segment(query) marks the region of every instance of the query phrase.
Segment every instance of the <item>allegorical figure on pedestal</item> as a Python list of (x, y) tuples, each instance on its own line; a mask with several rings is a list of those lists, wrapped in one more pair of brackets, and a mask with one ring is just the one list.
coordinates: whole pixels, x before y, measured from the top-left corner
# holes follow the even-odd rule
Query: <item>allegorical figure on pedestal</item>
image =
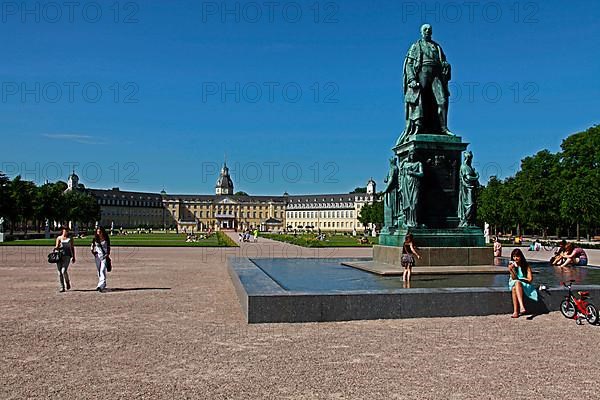
[(401, 162), (399, 167), (401, 206), (403, 221), (405, 227), (415, 227), (418, 225), (417, 216), (417, 210), (420, 191), (420, 180), (424, 176), (422, 163), (414, 160), (414, 152), (412, 149), (408, 154), (406, 159)]
[(440, 45), (432, 40), (432, 26), (425, 23), (421, 28), (422, 38), (412, 45), (409, 50), (404, 62), (404, 82), (405, 114), (406, 122), (405, 129), (396, 144), (400, 144), (416, 134), (432, 134), (453, 135), (448, 128), (447, 124), (449, 92), (448, 83), (451, 78), (451, 68)]
[(384, 181), (386, 185), (384, 192), (384, 226), (389, 227), (395, 226), (399, 208), (399, 171), (395, 156), (389, 160), (389, 170), (387, 176)]
[(458, 216), (460, 220), (460, 227), (475, 226), (476, 208), (476, 191), (479, 185), (479, 175), (471, 165), (473, 156), (470, 151), (465, 151), (463, 154), (463, 161), (460, 170), (459, 204), (458, 205)]

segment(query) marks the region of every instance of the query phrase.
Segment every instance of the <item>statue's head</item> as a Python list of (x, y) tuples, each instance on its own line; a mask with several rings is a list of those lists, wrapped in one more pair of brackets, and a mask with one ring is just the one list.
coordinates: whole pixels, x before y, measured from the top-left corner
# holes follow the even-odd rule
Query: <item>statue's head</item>
[(396, 157), (393, 157), (389, 159), (389, 162), (390, 166), (395, 166), (396, 164)]
[(426, 24), (422, 25), (420, 30), (421, 32), (422, 38), (428, 41), (431, 40), (432, 36), (432, 28), (430, 24)]
[(469, 165), (473, 157), (473, 155), (471, 151), (464, 151), (463, 153), (463, 157), (464, 161)]
[(410, 150), (407, 155), (407, 161), (412, 162), (414, 160), (414, 156), (415, 154), (414, 150)]

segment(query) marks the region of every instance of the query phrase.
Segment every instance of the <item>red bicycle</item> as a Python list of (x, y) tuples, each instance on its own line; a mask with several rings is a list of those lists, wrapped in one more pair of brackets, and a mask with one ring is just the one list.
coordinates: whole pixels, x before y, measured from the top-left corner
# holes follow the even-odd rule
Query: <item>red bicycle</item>
[(574, 296), (571, 289), (572, 284), (576, 281), (570, 280), (568, 286), (565, 282), (561, 282), (562, 285), (568, 289), (568, 294), (565, 299), (561, 302), (560, 309), (562, 314), (567, 318), (576, 320), (577, 324), (582, 324), (584, 319), (586, 319), (588, 323), (593, 325), (597, 323), (599, 318), (598, 311), (594, 304), (587, 301), (589, 297), (589, 291), (578, 291), (579, 299)]

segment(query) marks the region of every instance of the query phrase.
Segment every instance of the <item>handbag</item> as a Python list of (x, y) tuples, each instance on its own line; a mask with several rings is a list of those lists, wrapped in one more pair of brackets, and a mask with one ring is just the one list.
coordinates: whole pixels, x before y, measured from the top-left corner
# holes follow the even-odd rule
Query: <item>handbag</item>
[(54, 264), (58, 264), (62, 259), (64, 255), (64, 253), (62, 250), (56, 249), (49, 254), (48, 255), (48, 263)]

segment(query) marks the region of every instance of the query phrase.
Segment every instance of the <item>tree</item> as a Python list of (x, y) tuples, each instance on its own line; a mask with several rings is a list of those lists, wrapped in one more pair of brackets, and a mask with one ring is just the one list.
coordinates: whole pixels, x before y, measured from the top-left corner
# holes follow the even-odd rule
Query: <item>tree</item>
[(367, 188), (365, 187), (357, 187), (349, 194), (358, 193), (367, 193)]
[(378, 201), (371, 204), (367, 204), (362, 207), (359, 213), (358, 218), (359, 222), (365, 226), (369, 224), (374, 224), (380, 227), (384, 222), (384, 205), (382, 201)]
[(78, 191), (69, 191), (64, 194), (64, 202), (67, 212), (65, 213), (63, 218), (67, 218), (67, 220), (76, 223), (90, 224), (100, 219), (100, 207), (97, 203), (97, 200), (92, 196), (86, 193)]
[(22, 180), (20, 175), (17, 175), (8, 185), (8, 197), (11, 204), (9, 206), (7, 215), (11, 223), (11, 234), (14, 232), (15, 226), (22, 222), (23, 224), (24, 232), (27, 233), (28, 226), (27, 222), (32, 219), (34, 215), (33, 200), (35, 193), (35, 184), (32, 182)]
[(564, 219), (577, 226), (577, 237), (579, 241), (580, 235), (579, 227), (582, 223), (589, 235), (594, 223), (600, 219), (600, 190), (599, 186), (600, 180), (600, 124), (582, 132), (572, 135), (565, 139), (561, 145), (560, 166), (563, 184), (560, 200), (560, 212)]
[(10, 179), (0, 170), (0, 217), (8, 218), (8, 209), (10, 205), (9, 196), (9, 189)]
[(55, 183), (48, 183), (41, 186), (36, 189), (34, 199), (34, 215), (38, 222), (38, 229), (45, 220), (53, 221), (60, 220), (64, 214), (65, 211), (63, 206), (64, 202), (64, 192), (67, 186), (62, 182)]
[(551, 153), (547, 150), (542, 150), (533, 156), (524, 158), (521, 163), (521, 170), (515, 175), (515, 184), (518, 188), (518, 193), (521, 203), (519, 219), (528, 227), (541, 232), (545, 238), (549, 228), (557, 223), (560, 217), (560, 195), (561, 191), (559, 161), (559, 155)]
[(502, 227), (504, 221), (503, 214), (502, 182), (498, 180), (496, 176), (491, 176), (486, 186), (482, 188), (478, 197), (478, 218), (480, 224), (487, 222), (493, 227), (494, 234), (497, 234), (498, 227)]
[(239, 191), (235, 193), (234, 196), (249, 196), (246, 192), (242, 191)]

